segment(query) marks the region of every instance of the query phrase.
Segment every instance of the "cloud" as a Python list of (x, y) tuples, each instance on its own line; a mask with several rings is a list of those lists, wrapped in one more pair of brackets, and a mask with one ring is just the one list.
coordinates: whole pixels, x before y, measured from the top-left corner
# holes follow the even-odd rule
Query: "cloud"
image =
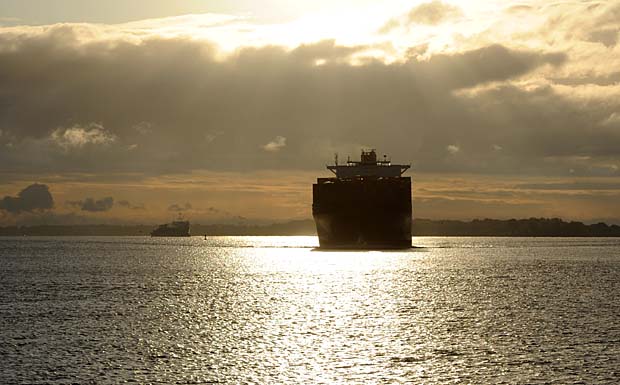
[(104, 127), (99, 124), (92, 123), (86, 127), (75, 126), (66, 129), (60, 128), (52, 132), (51, 137), (53, 141), (66, 150), (74, 148), (81, 148), (89, 144), (96, 145), (106, 145), (110, 144), (116, 140), (115, 136), (106, 131)]
[[(119, 214), (156, 222), (171, 215), (162, 202), (202, 202), (253, 218), (307, 215), (308, 181), (321, 174), (335, 152), (356, 157), (363, 143), (389, 154), (395, 162), (413, 163), (415, 176), (465, 174), (484, 185), (500, 175), (546, 180), (592, 176), (618, 178), (620, 161), (620, 58), (617, 32), (620, 8), (618, 2), (521, 2), (474, 5), (437, 13), (445, 3), (430, 2), (397, 15), (386, 28), (391, 36), (381, 36), (374, 32), (390, 15), (373, 14), (364, 25), (367, 35), (336, 25), (344, 36), (326, 24), (318, 36), (294, 29), (295, 34), (277, 33), (293, 26), (253, 25), (249, 18), (233, 22), (198, 16), (115, 25), (72, 24), (0, 28), (0, 181), (40, 180), (77, 199), (93, 194), (67, 190), (103, 180), (100, 196), (138, 196), (134, 189), (142, 188), (149, 210), (131, 212), (115, 201)], [(191, 195), (172, 181), (168, 192), (142, 185), (147, 180), (163, 180), (176, 175), (206, 189)], [(595, 196), (590, 205), (565, 205), (563, 209), (574, 208), (571, 215), (618, 215), (614, 204), (593, 210), (583, 209), (599, 203)], [(199, 173), (239, 175), (232, 186), (223, 187), (218, 178), (193, 179)], [(249, 176), (263, 175), (264, 170), (282, 173), (267, 185), (246, 182)], [(291, 175), (306, 175), (303, 186), (294, 194), (284, 186)], [(278, 144), (278, 135), (287, 140), (276, 154), (263, 148), (270, 142)], [(191, 209), (209, 218), (223, 216), (205, 209)], [(548, 200), (530, 210), (543, 210), (556, 202)], [(450, 214), (450, 201), (436, 206)], [(448, 144), (462, 150), (449, 157)], [(248, 209), (247, 200), (262, 202)], [(462, 201), (463, 210), (476, 203)], [(78, 182), (67, 188), (60, 181)]]
[(408, 15), (408, 22), (413, 23), (435, 25), (451, 20), (455, 19), (463, 15), (460, 8), (437, 0), (429, 2), (421, 4), (411, 9)]
[(505, 10), (506, 13), (528, 13), (533, 11), (536, 10), (536, 7), (526, 4), (518, 4), (507, 7)]
[(53, 198), (47, 185), (35, 183), (21, 190), (16, 197), (6, 196), (0, 201), (0, 210), (3, 210), (13, 214), (18, 214), (24, 212), (42, 211), (52, 209), (54, 206)]
[(188, 202), (183, 205), (179, 204), (173, 204), (168, 207), (168, 211), (181, 212), (192, 210), (193, 206)]
[(436, 86), (451, 89), (468, 88), (495, 81), (503, 81), (516, 78), (544, 65), (560, 66), (568, 59), (564, 53), (542, 53), (508, 49), (501, 45), (495, 44), (489, 46), (453, 55), (441, 54), (435, 55), (422, 65), (418, 65), (416, 69), (422, 73), (427, 80), (434, 76), (439, 81)]
[(555, 190), (578, 191), (609, 190), (615, 192), (620, 191), (620, 182), (607, 181), (603, 182), (599, 181), (594, 182), (590, 181), (581, 181), (577, 182), (557, 182), (535, 183), (523, 183), (513, 186), (518, 189), (535, 190)]
[(148, 135), (152, 133), (153, 129), (152, 124), (149, 122), (145, 122), (143, 121), (133, 126), (133, 127), (136, 131), (142, 135)]
[(68, 201), (67, 204), (71, 206), (79, 207), (81, 211), (95, 212), (104, 212), (108, 211), (112, 209), (114, 204), (114, 199), (111, 197), (107, 197), (97, 200), (91, 198), (87, 198), (83, 200), (79, 201)]
[(243, 216), (234, 214), (226, 210), (222, 210), (214, 207), (209, 207), (205, 212), (210, 215), (218, 216), (220, 220), (221, 219), (229, 219), (245, 221), (247, 218)]
[(176, 212), (181, 214), (191, 211), (192, 220), (203, 222), (201, 223), (228, 223), (231, 221), (247, 220), (247, 218), (240, 215), (234, 214), (227, 210), (214, 207), (202, 208), (195, 207), (189, 203), (183, 204), (173, 204), (168, 207), (168, 211)]
[[(607, 2), (560, 2), (548, 7), (546, 20), (541, 29), (532, 29), (531, 33), (552, 41), (556, 44), (569, 44), (576, 48), (580, 48), (584, 51), (592, 50), (584, 46), (576, 45), (581, 42), (592, 42), (599, 43), (608, 49), (616, 46), (620, 29), (618, 22), (620, 15), (620, 3), (615, 1)], [(607, 60), (594, 60), (592, 64), (608, 63), (614, 59), (608, 57)]]
[(0, 26), (6, 26), (17, 25), (21, 23), (23, 21), (19, 18), (13, 17), (0, 17)]
[(620, 112), (614, 112), (602, 122), (602, 125), (607, 126), (611, 126), (620, 127)]
[(413, 8), (405, 15), (401, 17), (391, 19), (383, 25), (379, 32), (382, 33), (386, 33), (403, 26), (409, 26), (413, 24), (430, 25), (432, 26), (441, 24), (451, 20), (457, 19), (463, 16), (462, 10), (458, 7), (438, 0), (434, 0), (434, 1), (423, 3)]
[(262, 146), (263, 149), (268, 152), (277, 152), (286, 146), (286, 138), (281, 136), (276, 136), (276, 138), (272, 141)]
[[(615, 164), (620, 152), (620, 132), (603, 123), (620, 108), (620, 88), (613, 82), (587, 92), (579, 85), (557, 84), (549, 76), (566, 78), (574, 60), (562, 50), (529, 49), (499, 44), (468, 45), (441, 53), (431, 46), (422, 54), (386, 63), (379, 60), (351, 61), (365, 52), (366, 46), (345, 46), (329, 40), (289, 48), (277, 46), (245, 47), (224, 56), (213, 43), (197, 40), (147, 36), (136, 42), (129, 40), (83, 41), (84, 27), (67, 25), (43, 28), (21, 34), (0, 32), (0, 71), (3, 81), (0, 126), (13, 147), (0, 150), (0, 173), (112, 174), (133, 173), (154, 176), (195, 171), (318, 170), (337, 153), (355, 156), (363, 143), (390, 154), (395, 161), (414, 162), (417, 172), (464, 172), (481, 174), (520, 173), (563, 175), (572, 167), (577, 173), (604, 172), (593, 165)], [(459, 143), (459, 162), (445, 162), (447, 144)], [(575, 166), (569, 156), (589, 155), (592, 168)], [(505, 149), (501, 151), (492, 150), (497, 142)], [(317, 67), (316, 60), (325, 60), (325, 64)], [(95, 124), (78, 124), (74, 122), (100, 122)]]
[(449, 153), (453, 155), (457, 154), (460, 150), (460, 147), (456, 145), (448, 145), (446, 148)]
[(116, 202), (117, 205), (122, 207), (134, 210), (143, 210), (145, 209), (145, 205), (143, 204), (133, 204), (130, 202), (126, 200), (121, 200)]
[(402, 22), (397, 18), (392, 18), (387, 21), (378, 31), (380, 34), (385, 34), (390, 32), (400, 27)]
[(617, 44), (620, 34), (620, 26), (615, 28), (606, 28), (600, 29), (593, 31), (589, 34), (589, 41), (599, 42), (608, 47), (613, 47)]

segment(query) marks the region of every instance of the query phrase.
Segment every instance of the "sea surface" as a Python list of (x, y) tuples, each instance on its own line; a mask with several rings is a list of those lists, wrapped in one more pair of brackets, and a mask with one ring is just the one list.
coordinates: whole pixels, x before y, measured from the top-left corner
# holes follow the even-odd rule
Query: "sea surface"
[(224, 237), (176, 239), (137, 237), (0, 238), (0, 384), (47, 383), (115, 384), (123, 382), (189, 384), (215, 383), (296, 384), (499, 383), (620, 384), (620, 238), (494, 238), (414, 237), (415, 248), (407, 251), (331, 252), (317, 250), (316, 237)]

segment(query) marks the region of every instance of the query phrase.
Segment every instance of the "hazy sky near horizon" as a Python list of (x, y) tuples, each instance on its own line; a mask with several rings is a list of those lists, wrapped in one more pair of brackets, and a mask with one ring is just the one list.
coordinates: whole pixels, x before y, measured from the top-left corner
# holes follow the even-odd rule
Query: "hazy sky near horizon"
[(312, 181), (328, 174), (324, 167), (336, 154), (357, 157), (362, 147), (390, 154), (395, 162), (413, 163), (415, 217), (454, 218), (557, 216), (567, 219), (620, 222), (620, 69), (620, 1), (301, 1), (110, 1), (60, 0), (54, 1), (0, 0), (0, 223), (157, 222), (182, 213), (196, 222), (249, 222), (309, 218)]

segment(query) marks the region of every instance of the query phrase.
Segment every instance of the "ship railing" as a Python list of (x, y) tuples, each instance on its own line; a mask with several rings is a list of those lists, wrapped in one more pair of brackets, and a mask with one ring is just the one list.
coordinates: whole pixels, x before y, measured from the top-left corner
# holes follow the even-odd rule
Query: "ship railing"
[(317, 178), (317, 184), (331, 184), (335, 183), (339, 181), (354, 181), (375, 180), (399, 180), (403, 178), (402, 176), (388, 176), (366, 175), (367, 176), (359, 175), (354, 176), (340, 177), (321, 178)]

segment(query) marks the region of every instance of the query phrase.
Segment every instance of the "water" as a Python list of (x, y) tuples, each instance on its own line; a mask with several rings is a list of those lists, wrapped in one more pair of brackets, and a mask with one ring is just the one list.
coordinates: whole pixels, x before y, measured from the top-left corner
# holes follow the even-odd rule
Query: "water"
[(404, 252), (316, 252), (315, 237), (234, 237), (171, 239), (95, 238), (0, 238), (0, 383), (121, 383), (327, 383), (620, 383), (620, 239), (482, 238), (413, 238), (420, 248)]

